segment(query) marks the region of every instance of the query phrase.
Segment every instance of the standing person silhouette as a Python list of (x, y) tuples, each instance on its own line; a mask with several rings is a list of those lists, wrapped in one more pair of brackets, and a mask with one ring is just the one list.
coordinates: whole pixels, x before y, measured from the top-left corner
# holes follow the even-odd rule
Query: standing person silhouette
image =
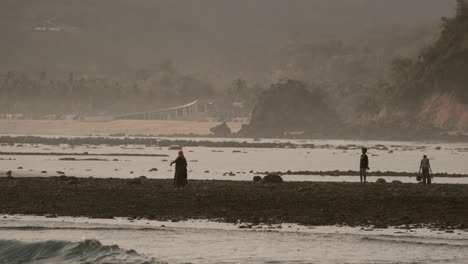
[(424, 155), (422, 160), (421, 160), (419, 172), (420, 174), (422, 170), (422, 176), (423, 184), (431, 184), (431, 178), (430, 174), (432, 174), (432, 171), (429, 160), (426, 155)]
[(183, 187), (188, 184), (187, 183), (187, 163), (186, 159), (182, 150), (178, 152), (178, 156), (175, 160), (170, 163), (170, 166), (175, 163), (175, 167), (174, 184), (175, 187)]
[(367, 154), (367, 150), (366, 148), (362, 148), (362, 153), (360, 159), (360, 182), (362, 183), (366, 183), (367, 170), (369, 170), (369, 162)]

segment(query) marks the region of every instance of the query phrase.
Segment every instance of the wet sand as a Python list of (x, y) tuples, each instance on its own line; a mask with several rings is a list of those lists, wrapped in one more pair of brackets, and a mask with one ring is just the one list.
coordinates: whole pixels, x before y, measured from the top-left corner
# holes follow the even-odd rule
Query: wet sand
[(468, 185), (438, 185), (424, 186), (416, 184), (379, 184), (295, 182), (275, 184), (223, 181), (191, 181), (187, 188), (175, 190), (172, 186), (172, 180), (136, 179), (108, 179), (78, 178), (62, 176), (47, 178), (0, 178), (0, 214), (26, 214), (58, 216), (83, 216), (97, 218), (128, 217), (161, 220), (210, 219), (228, 222), (273, 223), (289, 222), (310, 225), (329, 225), (374, 226), (379, 228), (404, 225), (425, 225), (446, 229), (456, 228), (465, 229), (468, 225)]

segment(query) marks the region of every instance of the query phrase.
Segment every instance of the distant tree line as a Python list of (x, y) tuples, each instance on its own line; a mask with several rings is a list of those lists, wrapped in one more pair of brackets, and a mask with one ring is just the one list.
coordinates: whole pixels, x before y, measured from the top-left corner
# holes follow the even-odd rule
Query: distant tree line
[(39, 117), (51, 114), (66, 114), (85, 115), (112, 114), (126, 112), (134, 112), (157, 109), (163, 107), (171, 106), (197, 99), (211, 98), (215, 96), (214, 89), (209, 83), (191, 76), (178, 73), (170, 64), (162, 65), (158, 71), (152, 72), (141, 70), (122, 80), (117, 80), (111, 77), (101, 76), (78, 76), (72, 72), (64, 78), (49, 77), (46, 71), (34, 74), (14, 71), (9, 71), (0, 75), (0, 113), (19, 113), (32, 117)]
[(196, 100), (212, 100), (215, 104), (215, 111), (212, 117), (222, 121), (228, 121), (238, 117), (248, 117), (257, 100), (257, 96), (262, 90), (262, 86), (256, 83), (252, 85), (243, 79), (236, 79), (230, 85), (216, 89), (208, 82), (188, 75), (180, 74), (172, 63), (163, 63), (156, 73), (148, 70), (139, 70), (121, 80), (104, 76), (78, 76), (71, 72), (67, 77), (59, 78), (48, 76), (47, 72), (29, 73), (14, 71), (9, 71), (0, 75), (0, 114), (18, 114), (27, 119), (58, 118), (65, 115), (70, 115), (79, 118), (84, 116), (105, 115), (151, 111), (166, 107), (170, 107)]

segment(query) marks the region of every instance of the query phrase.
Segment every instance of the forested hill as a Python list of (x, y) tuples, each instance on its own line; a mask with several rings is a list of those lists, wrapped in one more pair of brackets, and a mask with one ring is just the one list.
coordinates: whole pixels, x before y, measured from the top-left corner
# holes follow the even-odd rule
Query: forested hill
[[(419, 55), (414, 58), (396, 58), (392, 64), (393, 74), (390, 87), (382, 94), (382, 85), (378, 83), (371, 85), (367, 93), (363, 93), (360, 101), (356, 101), (357, 108), (361, 107), (358, 118), (348, 118), (341, 126), (339, 137), (381, 138), (414, 140), (444, 138), (447, 132), (462, 131), (468, 131), (468, 0), (458, 0), (454, 14), (442, 20), (440, 35), (420, 51)], [(264, 101), (260, 100), (253, 113), (250, 128), (262, 132), (258, 127), (268, 127), (261, 122), (267, 120), (271, 124), (281, 124), (286, 122), (280, 120), (280, 114), (267, 116), (274, 110), (268, 110), (265, 106), (272, 105), (282, 113), (290, 113), (291, 109), (299, 111), (289, 121), (294, 122), (297, 116), (304, 116), (313, 120), (306, 120), (312, 125), (306, 126), (303, 119), (297, 122), (306, 133), (313, 134), (317, 130), (323, 134), (330, 135), (337, 130), (332, 127), (319, 127), (323, 122), (312, 114), (320, 111), (307, 109), (305, 114), (300, 114), (301, 107), (290, 102), (295, 100), (299, 102), (305, 96), (297, 96), (294, 100), (283, 99), (285, 96), (278, 96), (279, 100), (289, 103), (290, 108), (283, 110), (275, 100)], [(295, 126), (291, 125), (285, 127), (280, 127), (283, 131)], [(357, 91), (356, 87), (351, 87), (353, 92)], [(264, 99), (270, 99), (264, 92)], [(269, 118), (274, 116), (278, 119)]]
[(423, 70), (422, 78), (433, 82), (434, 88), (443, 91), (447, 89), (453, 90), (465, 103), (468, 103), (468, 91), (466, 88), (468, 85), (468, 77), (467, 73), (468, 69), (468, 0), (459, 0), (456, 15), (452, 18), (444, 20), (444, 27), (440, 39), (431, 47), (422, 54), (422, 60), (421, 67)]
[[(2, 0), (0, 4), (0, 58), (0, 69), (6, 70), (17, 65), (46, 68), (51, 65), (61, 69), (68, 67), (73, 67), (78, 70), (123, 68), (136, 65), (147, 65), (159, 60), (168, 58), (185, 62), (193, 58), (222, 56), (224, 61), (250, 51), (258, 51), (273, 46), (299, 40), (308, 41), (335, 37), (341, 39), (383, 24), (397, 24), (408, 25), (426, 23), (452, 13), (454, 0), (357, 0), (353, 1), (333, 0), (296, 0), (292, 1), (274, 0), (203, 0), (199, 1), (143, 0)], [(198, 69), (204, 65), (196, 65)]]
[(416, 59), (404, 58), (395, 59), (392, 66), (393, 72), (391, 84), (388, 88), (389, 93), (384, 93), (382, 102), (388, 106), (372, 121), (381, 126), (384, 123), (388, 123), (392, 127), (407, 123), (406, 130), (412, 130), (408, 127), (416, 126), (429, 128), (434, 127), (439, 128), (445, 131), (455, 130), (468, 131), (468, 125), (468, 11), (468, 0), (457, 0), (456, 13), (448, 18), (443, 18), (440, 36), (431, 44), (420, 52)]
[(468, 103), (468, 73), (468, 0), (458, 0), (458, 5), (455, 16), (443, 19), (443, 28), (439, 39), (434, 43), (422, 52), (417, 60), (401, 59), (396, 60), (394, 64), (394, 68), (397, 86), (400, 86), (400, 95), (399, 99), (412, 98), (412, 102), (416, 98), (426, 99), (427, 96), (435, 93), (452, 95), (463, 103)]

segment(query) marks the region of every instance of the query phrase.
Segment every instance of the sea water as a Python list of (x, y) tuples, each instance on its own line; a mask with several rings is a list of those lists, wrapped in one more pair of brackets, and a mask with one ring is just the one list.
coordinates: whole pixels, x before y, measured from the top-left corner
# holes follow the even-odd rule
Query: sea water
[(468, 263), (468, 232), (458, 231), (451, 233), (421, 229), (412, 230), (394, 228), (378, 230), (346, 227), (309, 227), (285, 224), (270, 226), (265, 225), (250, 229), (239, 229), (238, 225), (215, 223), (198, 220), (174, 223), (153, 221), (120, 219), (108, 220), (77, 218), (47, 218), (35, 216), (7, 216), (0, 221), (0, 263), (18, 264), (31, 263), (65, 263), (69, 264), (82, 263), (122, 263), (126, 264), (159, 263), (426, 263)]
[[(149, 264), (156, 263), (468, 263), (468, 233), (464, 231), (449, 233), (443, 231), (420, 229), (415, 230), (394, 228), (380, 229), (341, 227), (307, 227), (287, 224), (240, 229), (238, 225), (215, 223), (205, 221), (167, 222), (122, 219), (48, 218), (37, 216), (8, 216), (0, 216), (0, 264), (97, 263)], [(224, 148), (190, 147), (184, 149), (189, 165), (189, 179), (250, 180), (257, 172), (274, 171), (306, 171), (357, 170), (361, 146), (369, 147), (370, 170), (405, 172), (416, 172), (419, 168), (419, 162), (424, 153), (430, 157), (434, 172), (468, 173), (467, 156), (468, 144), (440, 144), (436, 143), (361, 141), (289, 141), (296, 144), (311, 143), (322, 147), (281, 149), (269, 148)], [(87, 177), (109, 177), (132, 178), (144, 175), (149, 178), (172, 179), (173, 169), (168, 163), (177, 155), (175, 150), (137, 145), (112, 146), (98, 145), (70, 146), (66, 145), (17, 144), (0, 148), (4, 152), (48, 152), (105, 154), (97, 157), (107, 161), (61, 161), (62, 155), (0, 155), (0, 173), (11, 169), (14, 176), (57, 176), (59, 170), (70, 176)], [(358, 177), (352, 176), (330, 177), (324, 176), (284, 175), (285, 181), (357, 181)], [(435, 183), (468, 183), (467, 178), (436, 178)], [(415, 178), (387, 176), (387, 180), (396, 179), (413, 183)], [(132, 154), (162, 154), (168, 157), (137, 157)], [(122, 156), (105, 156), (110, 153), (129, 154)], [(380, 150), (371, 147), (384, 144)], [(77, 160), (91, 156), (76, 156)], [(233, 172), (234, 176), (227, 176), (226, 172)], [(351, 146), (346, 150), (339, 146)], [(150, 172), (153, 167), (158, 170)]]
[[(315, 144), (315, 148), (235, 148), (183, 147), (189, 166), (189, 179), (242, 180), (250, 180), (260, 172), (293, 171), (339, 171), (358, 170), (361, 146), (369, 147), (370, 171), (416, 172), (419, 170), (419, 162), (423, 155), (429, 155), (434, 173), (443, 172), (464, 174), (468, 173), (468, 162), (467, 164), (468, 143), (436, 143), (412, 142), (321, 140), (261, 140), (261, 142), (289, 142), (295, 144)], [(0, 146), (1, 152), (67, 153), (80, 153), (99, 154), (103, 156), (66, 156), (78, 159), (95, 158), (103, 159), (106, 161), (63, 161), (61, 155), (0, 155), (0, 172), (11, 170), (15, 176), (57, 176), (59, 170), (69, 176), (110, 178), (133, 178), (141, 176), (158, 179), (173, 178), (174, 168), (169, 166), (171, 160), (175, 159), (178, 151), (159, 147), (139, 145), (124, 145), (120, 146), (92, 145), (71, 146), (67, 145), (17, 144), (10, 146)], [(285, 181), (359, 181), (359, 177), (344, 175), (340, 177), (300, 175), (284, 175)], [(468, 183), (468, 178), (436, 178), (434, 183)], [(254, 142), (254, 140), (238, 139), (183, 139), (188, 140), (233, 141), (246, 142)], [(415, 182), (415, 178), (385, 176), (386, 180), (391, 181), (396, 179), (405, 182)], [(159, 154), (168, 156), (154, 157), (133, 156), (137, 154)], [(123, 154), (125, 156), (105, 156), (114, 153)], [(373, 148), (380, 145), (379, 149)], [(158, 170), (149, 171), (154, 168)]]

